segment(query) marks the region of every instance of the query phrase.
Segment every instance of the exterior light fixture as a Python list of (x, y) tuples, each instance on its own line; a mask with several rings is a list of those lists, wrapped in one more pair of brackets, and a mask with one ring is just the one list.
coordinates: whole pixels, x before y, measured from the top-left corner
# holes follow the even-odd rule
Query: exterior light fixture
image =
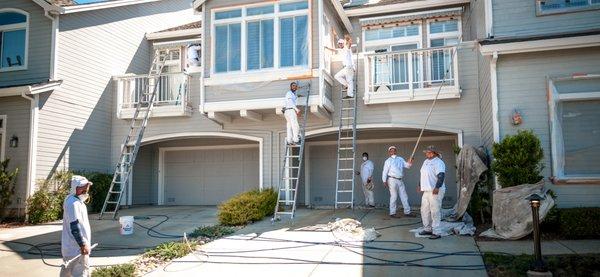
[(18, 146), (18, 142), (19, 140), (17, 136), (15, 135), (13, 135), (9, 141), (9, 146), (12, 148), (17, 148)]
[(541, 243), (539, 221), (539, 210), (541, 202), (544, 198), (537, 194), (533, 194), (526, 198), (530, 203), (532, 211), (533, 221), (534, 248), (535, 260), (531, 266), (531, 270), (528, 272), (528, 276), (534, 275), (537, 276), (553, 276), (548, 270), (542, 258), (541, 249)]

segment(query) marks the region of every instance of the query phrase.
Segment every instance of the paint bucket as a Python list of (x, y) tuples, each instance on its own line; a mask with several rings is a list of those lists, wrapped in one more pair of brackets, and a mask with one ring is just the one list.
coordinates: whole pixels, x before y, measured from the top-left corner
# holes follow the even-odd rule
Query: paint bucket
[(129, 235), (133, 234), (134, 228), (134, 217), (132, 216), (122, 216), (119, 218), (120, 228), (120, 234), (123, 235)]

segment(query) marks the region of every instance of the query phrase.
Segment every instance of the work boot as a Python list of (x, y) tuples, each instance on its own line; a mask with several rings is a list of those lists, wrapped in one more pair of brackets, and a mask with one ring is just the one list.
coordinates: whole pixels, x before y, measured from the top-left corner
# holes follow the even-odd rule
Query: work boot
[(389, 216), (392, 218), (402, 218), (402, 216), (397, 214), (393, 214)]
[(415, 214), (411, 213), (407, 214), (404, 214), (405, 217), (415, 218), (417, 216)]
[(433, 240), (441, 238), (441, 236), (436, 234), (433, 234), (428, 238)]
[(422, 230), (424, 231), (419, 232), (419, 235), (424, 236), (428, 236), (428, 235), (430, 236), (434, 234), (430, 231)]

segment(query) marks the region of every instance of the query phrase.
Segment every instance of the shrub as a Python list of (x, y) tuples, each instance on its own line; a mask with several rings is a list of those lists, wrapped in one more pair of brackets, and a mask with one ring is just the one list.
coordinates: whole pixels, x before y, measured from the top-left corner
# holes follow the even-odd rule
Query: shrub
[(211, 239), (215, 239), (228, 235), (233, 234), (236, 230), (235, 228), (226, 226), (219, 225), (215, 225), (213, 226), (203, 226), (199, 227), (189, 234), (189, 236), (193, 238), (202, 237)]
[(147, 251), (143, 256), (155, 258), (164, 261), (168, 261), (173, 259), (182, 257), (192, 252), (195, 248), (198, 242), (191, 241), (187, 242), (169, 242), (163, 243), (154, 248)]
[(134, 276), (135, 268), (136, 270), (135, 265), (131, 264), (120, 264), (122, 265), (117, 265), (108, 267), (100, 268), (93, 270), (91, 276), (94, 277), (125, 277)]
[(560, 209), (558, 210), (559, 224), (560, 225), (559, 229), (562, 236), (571, 239), (596, 239), (600, 238), (600, 208), (596, 207), (590, 207), (588, 208), (578, 208)]
[(277, 193), (272, 189), (266, 189), (262, 191), (254, 190), (239, 194), (228, 200), (219, 206), (218, 218), (221, 225), (233, 226), (242, 225), (263, 219), (265, 216), (272, 215), (277, 201)]
[(521, 130), (514, 136), (507, 136), (499, 143), (495, 143), (493, 147), (493, 155), (495, 159), (492, 163), (492, 170), (498, 177), (499, 184), (503, 187), (510, 187), (523, 184), (531, 184), (536, 183), (543, 178), (540, 174), (543, 168), (543, 164), (541, 162), (543, 158), (543, 151), (540, 141), (532, 131), (525, 131)]
[(112, 174), (101, 173), (97, 172), (81, 172), (76, 174), (78, 174), (83, 176), (93, 183), (89, 190), (90, 200), (88, 204), (88, 212), (100, 212), (102, 208), (104, 201), (109, 189), (112, 179)]
[(9, 206), (12, 202), (12, 196), (14, 195), (17, 175), (18, 175), (19, 169), (17, 168), (12, 172), (8, 170), (9, 159), (5, 159), (7, 160), (0, 162), (0, 219), (4, 218), (5, 211), (4, 209)]
[(63, 201), (69, 193), (72, 173), (67, 171), (61, 171), (55, 173), (50, 179), (41, 181), (38, 182), (38, 190), (27, 200), (28, 216), (28, 221), (33, 224), (46, 223), (44, 222), (54, 221), (62, 218), (62, 209)]

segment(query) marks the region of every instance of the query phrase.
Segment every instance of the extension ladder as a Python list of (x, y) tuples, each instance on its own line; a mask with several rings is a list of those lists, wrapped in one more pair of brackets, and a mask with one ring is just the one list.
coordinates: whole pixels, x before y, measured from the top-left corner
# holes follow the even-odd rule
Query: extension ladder
[(144, 132), (148, 122), (161, 81), (160, 75), (162, 72), (167, 55), (169, 55), (169, 51), (164, 52), (156, 51), (147, 79), (143, 93), (136, 95), (137, 104), (130, 126), (129, 131), (122, 144), (120, 156), (116, 165), (113, 177), (101, 211), (99, 217), (101, 220), (104, 214), (113, 214), (113, 219), (115, 219), (121, 204), (123, 193), (129, 184), (129, 179), (141, 142)]
[(281, 219), (281, 215), (289, 215), (292, 220), (295, 214), (297, 202), (297, 198), (299, 186), (300, 176), (303, 164), (303, 160), (305, 141), (305, 132), (309, 109), (310, 87), (310, 81), (307, 85), (306, 101), (304, 109), (303, 121), (300, 127), (300, 145), (290, 145), (286, 143), (283, 160), (282, 175), (281, 182), (278, 189), (278, 196), (273, 218), (272, 221), (279, 220)]

